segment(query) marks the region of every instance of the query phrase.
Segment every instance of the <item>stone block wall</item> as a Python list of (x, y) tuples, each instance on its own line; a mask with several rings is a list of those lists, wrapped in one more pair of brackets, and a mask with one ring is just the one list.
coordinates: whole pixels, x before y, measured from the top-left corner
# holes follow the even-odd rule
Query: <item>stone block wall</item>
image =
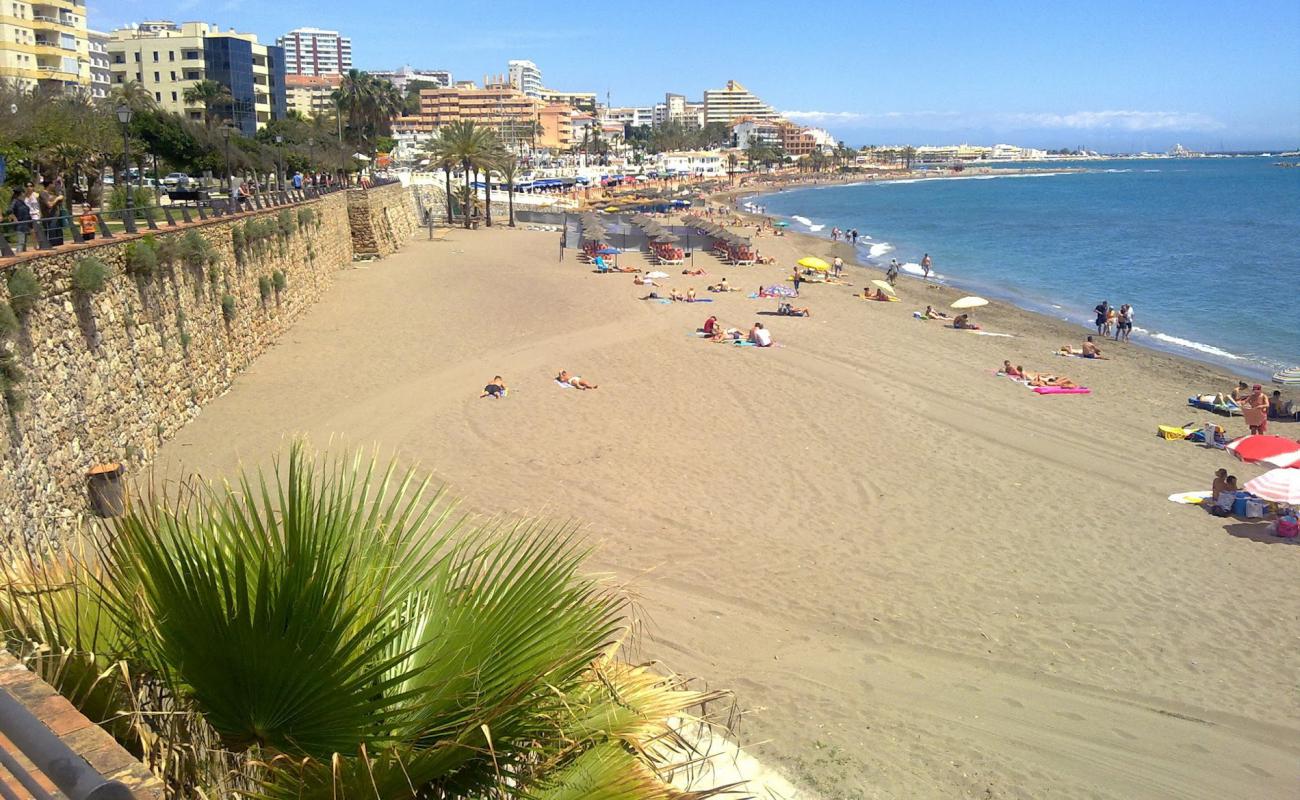
[(397, 251), (411, 236), (420, 224), (411, 191), (396, 182), (371, 189), (355, 189), (347, 191), (348, 215), (352, 233), (352, 245), (355, 255), (381, 257)]
[[(149, 278), (125, 274), (126, 251), (134, 236), (94, 242), (0, 266), (1, 280), (20, 267), (31, 269), (40, 282), (41, 298), (22, 319), (18, 333), (2, 344), (25, 375), (16, 389), (26, 399), (21, 410), (0, 397), (0, 537), (10, 544), (61, 537), (81, 523), (88, 512), (86, 471), (98, 463), (120, 462), (139, 476), (160, 446), (212, 399), (227, 390), (235, 376), (270, 346), (332, 283), (334, 273), (352, 263), (351, 193), (339, 192), (297, 206), (196, 223), (153, 235), (159, 241), (196, 231), (216, 249), (218, 263), (200, 268), (162, 266)], [(236, 257), (231, 230), (253, 220), (275, 219), (283, 210), (294, 217), (293, 235), (272, 241), (264, 254)], [(71, 276), (79, 259), (93, 255), (108, 267), (110, 277), (102, 290), (90, 295), (72, 289)], [(263, 299), (259, 278), (271, 281), (276, 270), (283, 272), (285, 288)], [(319, 221), (296, 227), (299, 208), (315, 209)], [(225, 295), (234, 298), (233, 314), (228, 320), (221, 303)], [(0, 300), (9, 300), (5, 280), (0, 281)]]

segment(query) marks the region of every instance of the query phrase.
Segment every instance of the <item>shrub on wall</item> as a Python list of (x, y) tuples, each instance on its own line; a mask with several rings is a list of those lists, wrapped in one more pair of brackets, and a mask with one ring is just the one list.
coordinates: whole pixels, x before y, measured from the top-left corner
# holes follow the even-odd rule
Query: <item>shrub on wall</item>
[(236, 313), (236, 298), (229, 294), (224, 294), (221, 299), (221, 306), (224, 319), (229, 322), (234, 320)]
[(258, 286), (260, 298), (265, 301), (269, 298), (272, 292), (272, 283), (270, 278), (266, 276), (260, 276), (258, 279)]
[(193, 269), (201, 269), (213, 261), (216, 253), (215, 248), (197, 231), (191, 230), (182, 237), (179, 247), (179, 252), (186, 265)]
[(272, 274), (272, 279), (274, 288), (278, 292), (284, 291), (287, 286), (287, 280), (285, 274), (282, 270), (277, 269)]
[(278, 232), (279, 236), (286, 239), (292, 236), (296, 229), (293, 212), (285, 208), (277, 214)]
[(298, 223), (299, 230), (305, 229), (309, 225), (316, 221), (317, 215), (316, 209), (305, 207), (299, 209), (297, 213)]
[(245, 231), (243, 227), (239, 225), (234, 225), (231, 230), (232, 247), (235, 255), (236, 263), (242, 266), (245, 261), (245, 249), (247, 242)]
[(0, 302), (0, 343), (11, 336), (16, 333), (20, 326), (16, 315), (9, 304)]
[(146, 235), (142, 239), (128, 243), (125, 250), (126, 262), (126, 273), (146, 278), (151, 277), (158, 267), (158, 248), (156, 240), (150, 235)]
[(158, 264), (165, 268), (170, 268), (179, 260), (183, 260), (180, 253), (181, 247), (180, 241), (177, 237), (169, 236), (156, 241), (156, 253)]
[(96, 293), (102, 290), (107, 283), (109, 272), (107, 267), (99, 258), (92, 256), (88, 256), (78, 259), (75, 263), (72, 275), (72, 285), (75, 290), (88, 294)]
[(10, 299), (9, 303), (13, 311), (20, 316), (24, 316), (34, 308), (41, 295), (40, 284), (34, 273), (27, 267), (23, 266), (15, 269), (8, 277), (7, 284)]

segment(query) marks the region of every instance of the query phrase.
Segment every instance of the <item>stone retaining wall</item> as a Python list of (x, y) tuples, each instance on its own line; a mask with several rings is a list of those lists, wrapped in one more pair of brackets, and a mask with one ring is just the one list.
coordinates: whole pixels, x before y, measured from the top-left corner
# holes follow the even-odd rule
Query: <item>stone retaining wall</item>
[(396, 182), (370, 190), (356, 189), (347, 191), (348, 216), (352, 234), (352, 246), (356, 256), (386, 256), (398, 250), (410, 237), (420, 224), (411, 192)]
[[(398, 185), (367, 191), (338, 192), (285, 210), (294, 220), (292, 235), (271, 240), (264, 254), (236, 257), (231, 230), (252, 220), (276, 220), (281, 208), (189, 225), (153, 235), (158, 242), (195, 230), (214, 247), (217, 261), (208, 267), (161, 266), (151, 278), (125, 274), (126, 250), (139, 236), (100, 241), (26, 258), (0, 268), (1, 279), (17, 268), (30, 268), (39, 280), (41, 296), (16, 333), (0, 347), (24, 373), (16, 388), (22, 408), (0, 397), (0, 535), (11, 544), (61, 538), (89, 514), (86, 472), (96, 464), (119, 462), (137, 476), (149, 464), (158, 447), (219, 394), (331, 285), (335, 271), (352, 264), (356, 234), (349, 222), (363, 209), (380, 241), (379, 252), (390, 252), (408, 236), (415, 217), (408, 194)], [(89, 295), (71, 288), (71, 276), (79, 260), (92, 255), (108, 267), (110, 277), (102, 290)], [(297, 228), (299, 208), (315, 209), (318, 220)], [(234, 298), (229, 320), (221, 304), (225, 297)], [(283, 273), (283, 291), (274, 289), (275, 272)], [(5, 280), (0, 279), (0, 301), (9, 301)]]

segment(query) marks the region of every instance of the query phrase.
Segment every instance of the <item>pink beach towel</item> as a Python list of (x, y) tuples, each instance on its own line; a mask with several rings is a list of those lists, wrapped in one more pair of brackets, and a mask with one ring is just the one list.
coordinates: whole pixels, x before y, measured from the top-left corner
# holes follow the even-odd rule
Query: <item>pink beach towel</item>
[(1048, 386), (1033, 387), (1034, 392), (1041, 395), (1070, 394), (1090, 394), (1090, 389), (1086, 387), (1067, 388)]

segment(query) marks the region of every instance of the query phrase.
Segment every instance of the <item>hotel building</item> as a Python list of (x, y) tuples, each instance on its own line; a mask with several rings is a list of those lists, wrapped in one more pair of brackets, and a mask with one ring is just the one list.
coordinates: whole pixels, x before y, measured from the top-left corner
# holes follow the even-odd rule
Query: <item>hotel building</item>
[(259, 44), (255, 35), (221, 30), (216, 26), (198, 22), (152, 21), (114, 31), (108, 45), (114, 87), (136, 80), (152, 95), (160, 107), (196, 121), (204, 119), (203, 105), (184, 103), (184, 92), (200, 80), (212, 80), (225, 86), (231, 93), (231, 102), (214, 109), (215, 116), (228, 120), (245, 135), (252, 135), (272, 120), (283, 118), (286, 112), (285, 66), (282, 47)]
[(444, 70), (418, 70), (406, 64), (395, 71), (371, 71), (370, 73), (373, 77), (389, 81), (401, 92), (406, 93), (408, 82), (417, 81), (443, 87), (451, 86), (453, 82), (451, 72)]
[(294, 29), (278, 39), (276, 45), (284, 49), (285, 69), (286, 75), (296, 75), (315, 76), (347, 73), (352, 67), (352, 44), (350, 38), (341, 36), (339, 32), (308, 27)]
[(469, 82), (462, 82), (450, 87), (420, 90), (420, 114), (396, 118), (393, 124), (394, 131), (406, 133), (432, 133), (453, 122), (468, 121), (495, 128), (508, 140), (529, 138), (524, 132), (524, 126), (539, 122), (539, 112), (546, 106), (538, 98), (526, 96), (523, 92), (506, 83), (503, 76), (498, 76), (494, 81), (486, 81), (482, 89)]
[(110, 39), (109, 34), (93, 30), (87, 30), (91, 83), (91, 96), (96, 99), (106, 98), (111, 91), (112, 79), (108, 46)]
[(535, 63), (527, 60), (509, 60), (508, 65), (508, 73), (509, 85), (527, 96), (540, 98), (543, 90), (542, 73)]
[(724, 89), (704, 90), (704, 123), (718, 122), (729, 124), (743, 117), (761, 120), (777, 119), (779, 115), (770, 107), (736, 81), (728, 81)]
[(91, 89), (91, 61), (84, 0), (37, 0), (33, 1), (3, 0), (0, 4), (0, 80), (6, 80), (26, 89), (40, 88), (58, 91), (79, 88)]
[(332, 93), (340, 87), (342, 76), (338, 74), (329, 75), (286, 75), (286, 106), (288, 111), (297, 113), (305, 118), (313, 118), (324, 112), (332, 113), (336, 108)]

